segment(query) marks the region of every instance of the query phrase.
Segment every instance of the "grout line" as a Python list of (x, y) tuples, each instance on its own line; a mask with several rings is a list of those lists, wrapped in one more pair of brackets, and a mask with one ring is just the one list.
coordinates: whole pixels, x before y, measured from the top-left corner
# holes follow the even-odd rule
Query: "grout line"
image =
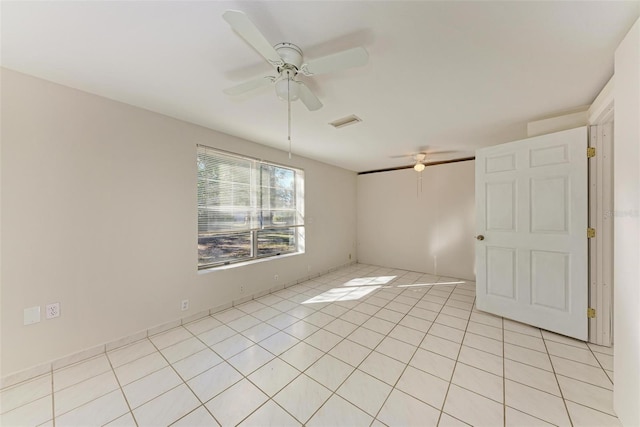
[(51, 414), (53, 427), (57, 426), (56, 425), (55, 403), (55, 396), (54, 379), (54, 375), (53, 366), (51, 366), (50, 374), (51, 376), (51, 403), (52, 409), (51, 407), (52, 412)]
[(111, 361), (105, 352), (105, 357), (111, 368), (111, 372), (115, 378), (118, 385), (118, 387), (123, 397), (131, 415), (132, 419), (133, 419), (136, 426), (138, 426), (138, 424), (137, 419), (136, 419), (130, 404), (129, 400), (124, 392), (123, 387), (115, 371), (115, 369)]
[(559, 390), (563, 405), (564, 405), (567, 417), (569, 420), (572, 427), (574, 425), (570, 415), (564, 395), (563, 391), (560, 385), (557, 374), (556, 373), (555, 368), (551, 359), (551, 355), (549, 354), (547, 345), (546, 341), (543, 335), (543, 343), (547, 352), (547, 356), (551, 365), (556, 382)]
[(502, 331), (502, 374), (503, 396), (503, 425), (507, 427), (507, 415), (506, 392), (506, 368), (505, 357), (506, 351), (505, 353), (504, 331), (505, 331), (504, 324), (505, 326), (504, 318), (501, 319)]

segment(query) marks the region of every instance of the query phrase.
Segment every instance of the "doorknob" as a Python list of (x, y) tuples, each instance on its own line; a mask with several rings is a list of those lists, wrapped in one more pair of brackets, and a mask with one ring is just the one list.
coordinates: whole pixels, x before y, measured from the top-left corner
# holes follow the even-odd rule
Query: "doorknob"
[(480, 241), (484, 240), (484, 236), (483, 235), (479, 235), (475, 237), (477, 238), (476, 239)]

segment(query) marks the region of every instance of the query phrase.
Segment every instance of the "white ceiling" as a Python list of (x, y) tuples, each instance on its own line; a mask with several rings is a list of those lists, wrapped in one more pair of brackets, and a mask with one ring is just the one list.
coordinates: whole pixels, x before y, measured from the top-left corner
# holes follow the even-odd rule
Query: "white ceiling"
[[(286, 41), (299, 45), (308, 59), (363, 45), (371, 55), (367, 66), (305, 79), (325, 106), (317, 112), (308, 112), (300, 102), (293, 103), (292, 152), (359, 172), (408, 165), (412, 159), (392, 157), (417, 152), (426, 147), (467, 150), (447, 157), (463, 157), (478, 148), (525, 137), (527, 122), (590, 104), (613, 73), (614, 49), (640, 14), (639, 1), (510, 2), (298, 1), (250, 1), (20, 2), (1, 1), (2, 66), (74, 87), (264, 144), (286, 150), (287, 108), (270, 87), (259, 91), (252, 96), (233, 100), (221, 91), (252, 77), (273, 74), (271, 67), (228, 26), (221, 16), (226, 9), (243, 10), (273, 44)], [(336, 130), (327, 123), (353, 113), (363, 119), (362, 123)]]

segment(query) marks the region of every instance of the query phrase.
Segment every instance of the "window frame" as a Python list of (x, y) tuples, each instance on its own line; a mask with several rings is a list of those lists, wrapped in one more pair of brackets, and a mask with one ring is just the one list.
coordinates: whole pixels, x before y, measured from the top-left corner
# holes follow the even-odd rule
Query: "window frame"
[[(303, 169), (251, 157), (200, 144), (196, 145), (197, 182), (198, 244), (198, 256), (197, 267), (198, 271), (208, 270), (262, 261), (287, 255), (304, 253), (304, 238), (305, 234), (304, 213), (304, 190), (305, 178)], [(201, 222), (200, 216), (203, 208), (211, 209), (211, 205), (201, 204), (200, 186), (201, 182), (200, 171), (200, 156), (209, 156), (224, 164), (224, 158), (237, 159), (250, 162), (249, 180), (250, 192), (248, 210), (251, 214), (248, 228), (238, 230), (226, 229), (205, 232), (201, 231), (204, 222), (208, 227), (211, 221)], [(201, 239), (212, 238), (219, 236), (230, 236), (248, 233), (250, 241), (250, 255), (246, 256), (210, 262), (201, 262)], [(292, 192), (293, 198), (293, 208), (285, 209), (278, 209), (270, 204), (265, 208), (262, 198), (270, 196), (263, 191), (268, 187), (270, 192), (275, 187), (263, 185), (263, 166), (285, 169), (293, 172)], [(279, 230), (291, 230), (293, 241), (290, 245), (291, 249), (274, 251), (260, 254), (260, 235), (266, 232)], [(264, 212), (269, 212), (272, 219), (272, 211), (284, 211), (291, 210), (293, 214), (293, 224), (285, 225), (265, 225), (265, 217)]]

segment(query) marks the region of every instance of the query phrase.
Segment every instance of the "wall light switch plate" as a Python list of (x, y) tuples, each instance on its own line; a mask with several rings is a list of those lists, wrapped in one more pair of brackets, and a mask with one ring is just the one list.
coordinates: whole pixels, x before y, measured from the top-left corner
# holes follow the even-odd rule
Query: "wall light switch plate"
[(25, 308), (24, 311), (24, 325), (28, 325), (40, 322), (41, 318), (40, 313), (40, 306), (34, 306), (36, 307)]

